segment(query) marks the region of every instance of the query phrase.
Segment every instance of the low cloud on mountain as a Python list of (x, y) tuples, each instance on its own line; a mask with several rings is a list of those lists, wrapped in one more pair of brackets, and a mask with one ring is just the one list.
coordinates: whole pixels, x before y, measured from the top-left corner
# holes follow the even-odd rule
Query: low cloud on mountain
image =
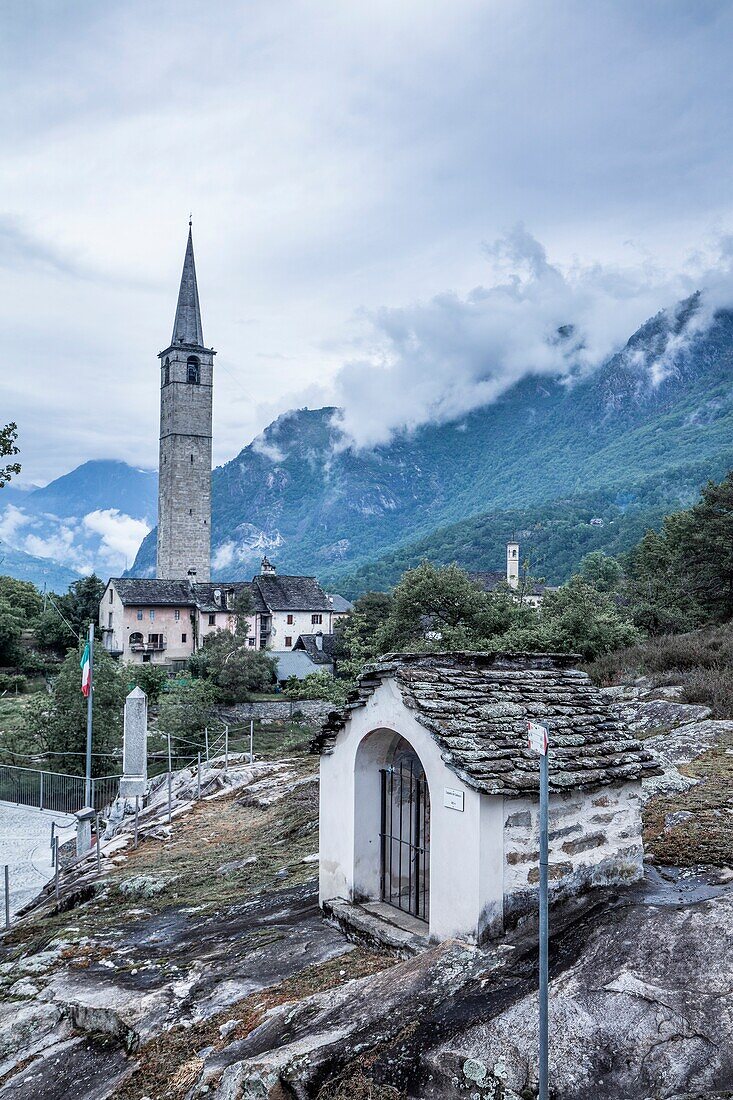
[(572, 379), (594, 370), (625, 345), (628, 335), (647, 319), (703, 288), (700, 307), (688, 318), (682, 331), (670, 330), (664, 347), (651, 359), (629, 359), (655, 383), (661, 381), (690, 338), (708, 324), (715, 308), (733, 304), (732, 250), (730, 237), (719, 239), (709, 254), (697, 254), (677, 276), (669, 276), (648, 262), (624, 268), (598, 264), (566, 267), (549, 262), (544, 246), (520, 224), (509, 233), (484, 249), (497, 278), (490, 286), (479, 286), (463, 297), (448, 291), (426, 302), (398, 308), (383, 308), (366, 316), (365, 355), (346, 363), (336, 376), (329, 398), (342, 409), (336, 419), (350, 445), (368, 447), (387, 442), (396, 432), (413, 430), (423, 424), (449, 422), (493, 401), (529, 373)]

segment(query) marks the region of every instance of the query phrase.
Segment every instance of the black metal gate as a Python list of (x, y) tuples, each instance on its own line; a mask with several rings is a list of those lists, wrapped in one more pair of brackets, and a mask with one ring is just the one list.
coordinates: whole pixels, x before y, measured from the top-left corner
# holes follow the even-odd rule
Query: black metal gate
[(429, 865), (430, 799), (424, 772), (417, 756), (413, 753), (400, 755), (394, 764), (381, 770), (381, 900), (427, 922), (429, 915)]

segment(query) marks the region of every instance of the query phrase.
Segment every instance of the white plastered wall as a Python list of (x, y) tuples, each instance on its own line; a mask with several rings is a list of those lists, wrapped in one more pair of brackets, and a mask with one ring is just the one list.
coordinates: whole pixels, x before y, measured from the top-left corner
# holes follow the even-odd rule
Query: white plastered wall
[[(395, 682), (388, 679), (377, 688), (365, 706), (354, 711), (346, 727), (338, 734), (332, 754), (321, 756), (320, 781), (320, 902), (335, 898), (357, 901), (379, 900), (380, 842), (380, 770), (396, 734), (406, 739), (418, 755), (425, 771), (431, 802), (429, 935), (437, 940), (453, 937), (475, 940), (501, 929), (504, 887), (503, 798), (483, 796), (465, 784), (442, 760), (438, 744), (404, 704)], [(463, 812), (443, 805), (446, 787), (463, 795)]]

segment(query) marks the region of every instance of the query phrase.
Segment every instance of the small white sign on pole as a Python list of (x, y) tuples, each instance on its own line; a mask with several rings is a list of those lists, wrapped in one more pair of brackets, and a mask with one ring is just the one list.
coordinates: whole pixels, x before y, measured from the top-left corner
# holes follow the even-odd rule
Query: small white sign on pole
[(548, 730), (544, 725), (528, 721), (527, 745), (529, 749), (541, 755), (546, 755), (549, 743)]

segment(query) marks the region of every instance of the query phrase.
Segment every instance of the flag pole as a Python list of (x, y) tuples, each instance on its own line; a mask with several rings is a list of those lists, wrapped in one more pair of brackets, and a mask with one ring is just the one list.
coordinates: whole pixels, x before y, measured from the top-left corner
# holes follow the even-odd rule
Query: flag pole
[(88, 807), (91, 802), (92, 749), (93, 717), (93, 689), (94, 667), (93, 651), (94, 647), (94, 624), (90, 621), (88, 633), (89, 659), (89, 689), (87, 697), (87, 724), (85, 802)]

